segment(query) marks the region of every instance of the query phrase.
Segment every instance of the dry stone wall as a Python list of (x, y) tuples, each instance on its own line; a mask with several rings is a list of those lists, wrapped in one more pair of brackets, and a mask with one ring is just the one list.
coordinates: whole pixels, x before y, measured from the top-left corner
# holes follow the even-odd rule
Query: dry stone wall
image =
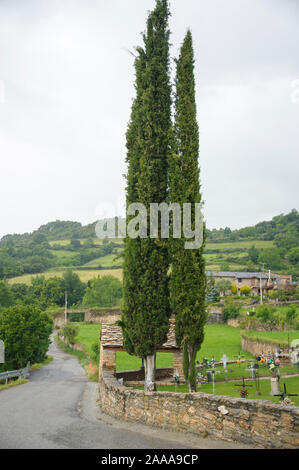
[(287, 353), (289, 348), (284, 345), (279, 345), (278, 343), (274, 343), (259, 341), (255, 339), (246, 337), (247, 336), (242, 335), (242, 348), (243, 350), (248, 352), (255, 356), (257, 356), (261, 354), (262, 353), (267, 355), (268, 354), (273, 354), (276, 352), (277, 348), (280, 348), (282, 353)]
[(100, 371), (100, 377), (99, 382), (101, 407), (104, 412), (121, 420), (132, 422), (138, 422), (166, 429), (185, 432), (189, 432), (199, 435), (208, 435), (213, 438), (229, 441), (236, 441), (262, 448), (287, 448), (294, 449), (299, 448), (299, 407), (285, 407), (266, 401), (256, 400), (238, 399), (201, 393), (187, 394), (164, 392), (146, 392), (139, 390), (134, 390), (123, 386), (117, 381), (112, 372), (104, 369)]

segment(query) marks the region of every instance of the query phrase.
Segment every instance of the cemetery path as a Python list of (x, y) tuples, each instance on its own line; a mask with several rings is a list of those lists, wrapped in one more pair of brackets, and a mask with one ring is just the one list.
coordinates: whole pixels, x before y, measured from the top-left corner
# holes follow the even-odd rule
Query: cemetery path
[(0, 392), (0, 449), (164, 449), (196, 448), (203, 449), (234, 448), (246, 448), (238, 444), (201, 438), (186, 434), (163, 431), (145, 426), (120, 422), (101, 413), (97, 404), (97, 384), (90, 382), (86, 379), (85, 374), (76, 357), (63, 353), (53, 341), (48, 352), (55, 358), (51, 363), (39, 370), (31, 372), (30, 381), (26, 384), (11, 388)]

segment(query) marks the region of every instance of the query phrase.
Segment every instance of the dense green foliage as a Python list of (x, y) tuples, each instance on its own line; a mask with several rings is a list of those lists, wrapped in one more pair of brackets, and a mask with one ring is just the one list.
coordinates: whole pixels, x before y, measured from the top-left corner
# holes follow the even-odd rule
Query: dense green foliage
[(249, 315), (244, 315), (241, 325), (247, 329), (255, 329), (266, 328), (271, 331), (277, 327), (286, 329), (286, 328), (290, 329), (299, 330), (299, 307), (295, 305), (290, 305), (281, 307), (266, 304), (260, 305), (256, 308), (251, 310)]
[[(194, 72), (194, 56), (191, 31), (188, 31), (182, 46), (179, 58), (176, 62), (176, 85), (175, 118), (173, 145), (173, 151), (169, 161), (169, 199), (171, 203), (179, 203), (181, 208), (186, 203), (190, 203), (192, 207), (191, 229), (195, 230), (195, 204), (201, 202), (199, 175), (199, 132), (196, 115), (195, 83)], [(206, 290), (205, 262), (203, 255), (204, 244), (198, 249), (186, 249), (185, 244), (187, 239), (183, 235), (180, 239), (172, 237), (170, 241), (170, 260), (171, 264), (170, 295), (171, 309), (176, 317), (176, 340), (179, 347), (184, 346), (184, 374), (192, 390), (196, 390), (195, 359), (204, 338), (204, 327), (206, 320), (205, 300)]]
[[(146, 33), (143, 35), (144, 47), (137, 50), (138, 56), (135, 63), (136, 73), (136, 98), (133, 104), (131, 118), (127, 134), (127, 157), (128, 163), (127, 186), (127, 208), (132, 203), (143, 203), (147, 209), (147, 222), (149, 222), (149, 204), (165, 202), (167, 197), (167, 160), (169, 148), (169, 133), (171, 125), (171, 93), (169, 71), (169, 38), (168, 21), (169, 13), (167, 0), (157, 0), (156, 8), (149, 14)], [(166, 240), (159, 239), (147, 238), (125, 239), (124, 260), (124, 295), (122, 324), (124, 337), (124, 344), (128, 352), (144, 358), (155, 354), (156, 349), (165, 342), (169, 325), (168, 288), (168, 252)]]
[(11, 307), (2, 311), (0, 315), (0, 338), (5, 342), (5, 364), (0, 365), (0, 370), (12, 370), (19, 369), (26, 366), (28, 362), (32, 363), (39, 363), (44, 361), (50, 344), (50, 337), (53, 327), (53, 321), (48, 315), (44, 313), (36, 306), (19, 306)]
[(111, 307), (119, 305), (120, 301), (122, 297), (122, 285), (120, 281), (116, 278), (109, 275), (104, 275), (106, 276), (96, 278), (89, 281), (86, 290), (83, 300), (82, 305), (86, 307)]
[(70, 270), (66, 270), (62, 278), (56, 276), (47, 279), (43, 276), (32, 277), (30, 285), (22, 284), (16, 284), (10, 285), (5, 281), (0, 281), (0, 310), (6, 307), (17, 305), (27, 305), (34, 304), (43, 309), (58, 306), (62, 307), (65, 303), (65, 293), (67, 290), (68, 296), (68, 306), (73, 306), (81, 303), (85, 292), (86, 286), (79, 278), (78, 275)]

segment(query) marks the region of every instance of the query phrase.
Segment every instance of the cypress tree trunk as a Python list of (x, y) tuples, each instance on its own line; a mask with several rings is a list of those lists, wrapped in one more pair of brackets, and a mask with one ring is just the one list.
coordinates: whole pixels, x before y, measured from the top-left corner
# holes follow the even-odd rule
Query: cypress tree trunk
[[(124, 276), (124, 296), (122, 321), (124, 345), (128, 352), (144, 359), (146, 377), (145, 390), (155, 388), (155, 356), (157, 348), (161, 347), (166, 340), (169, 327), (168, 254), (168, 243), (160, 238), (151, 240), (149, 231), (150, 211), (150, 204), (165, 202), (167, 198), (169, 140), (171, 125), (171, 92), (169, 72), (169, 38), (168, 21), (169, 13), (167, 0), (157, 0), (155, 10), (149, 15), (146, 32), (143, 36), (145, 49), (138, 49), (138, 57), (135, 64), (137, 97), (133, 105), (131, 120), (127, 134), (128, 162), (127, 189), (127, 209), (131, 203), (141, 203), (147, 208), (147, 238), (125, 239)], [(126, 223), (130, 222), (129, 216)]]
[[(188, 31), (182, 46), (179, 59), (176, 61), (176, 83), (175, 121), (173, 143), (173, 151), (169, 161), (169, 181), (170, 185), (169, 196), (171, 202), (181, 204), (188, 203), (192, 204), (192, 229), (195, 229), (195, 204), (201, 202), (199, 175), (200, 175), (198, 162), (199, 156), (199, 133), (196, 114), (194, 67), (194, 56), (191, 31)], [(183, 236), (182, 239), (171, 239), (170, 248), (171, 266), (170, 295), (171, 307), (176, 316), (176, 339), (178, 346), (184, 345), (184, 372), (190, 392), (196, 391), (196, 372), (195, 367), (196, 355), (200, 348), (204, 337), (204, 327), (206, 320), (205, 302), (206, 280), (203, 253), (204, 244), (197, 250), (184, 249), (186, 240)]]

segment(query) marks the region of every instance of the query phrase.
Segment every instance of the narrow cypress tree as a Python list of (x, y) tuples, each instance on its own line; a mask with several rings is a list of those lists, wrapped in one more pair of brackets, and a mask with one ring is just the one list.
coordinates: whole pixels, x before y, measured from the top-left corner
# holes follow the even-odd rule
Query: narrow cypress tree
[[(171, 126), (171, 92), (169, 68), (169, 31), (168, 27), (169, 9), (167, 0), (157, 0), (155, 10), (148, 16), (146, 32), (143, 36), (145, 49), (139, 49), (136, 64), (136, 82), (137, 96), (133, 106), (130, 124), (127, 135), (128, 158), (127, 193), (127, 208), (131, 202), (141, 203), (147, 208), (147, 224), (148, 230), (150, 225), (150, 204), (165, 202), (167, 198), (169, 138)], [(156, 351), (166, 340), (169, 327), (168, 254), (167, 242), (161, 238), (151, 239), (147, 230), (148, 237), (134, 240), (127, 237), (125, 241), (124, 280), (124, 296), (122, 321), (124, 344), (127, 351), (143, 359), (145, 366), (145, 390), (155, 389), (155, 363)]]
[[(176, 62), (176, 91), (174, 137), (173, 142), (173, 151), (169, 160), (169, 182), (170, 186), (169, 197), (171, 202), (181, 204), (192, 203), (192, 225), (193, 231), (195, 226), (195, 203), (200, 203), (202, 199), (200, 191), (199, 148), (199, 132), (196, 115), (194, 64), (194, 55), (191, 31), (188, 31), (182, 46), (179, 58)], [(170, 298), (172, 312), (176, 314), (176, 340), (179, 347), (184, 346), (184, 372), (190, 392), (196, 391), (196, 377), (195, 368), (196, 354), (200, 349), (204, 336), (204, 326), (206, 321), (205, 302), (206, 279), (205, 272), (205, 264), (203, 256), (203, 245), (200, 249), (192, 250), (185, 249), (185, 241), (184, 236), (180, 239), (171, 239), (170, 248), (171, 265)]]

